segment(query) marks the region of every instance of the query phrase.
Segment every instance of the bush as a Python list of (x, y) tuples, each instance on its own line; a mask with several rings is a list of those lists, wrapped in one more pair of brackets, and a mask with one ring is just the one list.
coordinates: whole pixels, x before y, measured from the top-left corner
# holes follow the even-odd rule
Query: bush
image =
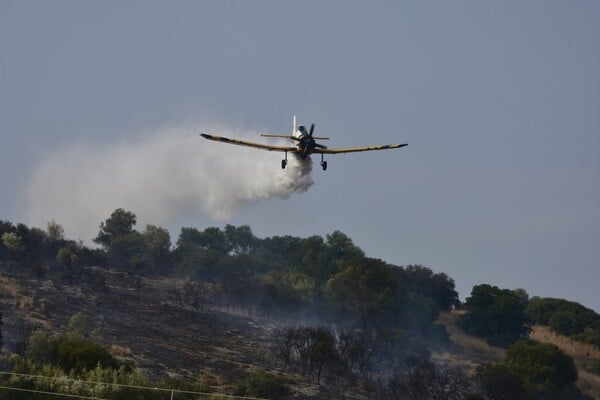
[(76, 337), (66, 337), (61, 340), (58, 346), (57, 357), (57, 363), (63, 370), (68, 371), (72, 370), (78, 373), (86, 370), (90, 370), (99, 365), (105, 368), (117, 369), (119, 365), (118, 361), (111, 355), (105, 347), (97, 343), (92, 342)]
[(528, 340), (517, 342), (507, 349), (506, 358), (506, 364), (509, 371), (522, 379), (525, 387), (531, 392), (535, 394), (548, 393), (563, 394), (565, 398), (571, 398), (570, 395), (577, 391), (575, 384), (577, 380), (577, 371), (572, 358), (562, 352), (557, 346), (550, 344), (536, 342)]
[(239, 385), (238, 390), (242, 391), (246, 389), (251, 395), (275, 400), (284, 398), (289, 392), (289, 387), (284, 378), (262, 371), (255, 374), (248, 379), (245, 385)]
[(90, 370), (95, 368), (99, 365), (104, 368), (115, 369), (119, 368), (120, 364), (108, 351), (104, 346), (84, 339), (81, 335), (71, 335), (64, 337), (59, 337), (43, 331), (36, 331), (30, 335), (27, 357), (32, 364), (41, 367), (45, 365), (57, 365), (66, 372), (72, 371), (79, 373), (85, 370)]

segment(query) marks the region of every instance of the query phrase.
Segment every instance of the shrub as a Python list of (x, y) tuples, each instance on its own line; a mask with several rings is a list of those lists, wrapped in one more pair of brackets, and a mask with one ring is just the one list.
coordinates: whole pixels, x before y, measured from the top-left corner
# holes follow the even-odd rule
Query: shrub
[(525, 387), (533, 393), (552, 393), (569, 395), (576, 391), (575, 383), (577, 380), (577, 371), (572, 358), (565, 354), (556, 346), (552, 344), (540, 343), (528, 340), (517, 342), (507, 349), (506, 358), (506, 364), (509, 371), (522, 379)]
[(105, 347), (97, 343), (92, 342), (76, 337), (65, 337), (59, 342), (57, 353), (57, 363), (63, 370), (68, 371), (72, 370), (79, 373), (85, 370), (91, 370), (99, 365), (105, 368), (118, 368), (119, 364), (112, 356)]
[[(247, 380), (246, 385), (247, 390), (253, 395), (258, 397), (262, 397), (275, 400), (284, 398), (289, 392), (289, 387), (284, 378), (274, 375), (264, 371), (262, 371), (253, 375)], [(237, 386), (240, 391), (244, 389), (243, 386)]]

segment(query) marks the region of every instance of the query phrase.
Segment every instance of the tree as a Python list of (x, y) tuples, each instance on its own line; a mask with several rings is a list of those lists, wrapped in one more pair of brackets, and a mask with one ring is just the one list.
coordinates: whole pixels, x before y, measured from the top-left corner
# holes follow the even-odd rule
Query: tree
[(302, 264), (303, 250), (301, 246), (302, 242), (302, 239), (297, 237), (286, 235), (288, 236), (275, 236), (261, 240), (260, 245), (260, 251), (264, 258), (274, 265), (285, 268), (290, 268), (299, 269), (299, 266)]
[(299, 248), (301, 252), (300, 270), (315, 280), (317, 287), (321, 286), (336, 273), (340, 270), (336, 264), (336, 271), (330, 271), (330, 263), (327, 254), (327, 247), (322, 237), (320, 236), (312, 236), (301, 240)]
[(73, 265), (77, 260), (77, 256), (70, 248), (66, 247), (63, 247), (58, 250), (57, 255), (57, 260), (63, 265), (68, 267)]
[(145, 229), (142, 234), (144, 242), (144, 254), (145, 264), (154, 272), (158, 272), (167, 268), (170, 264), (170, 259), (171, 241), (169, 232), (164, 228), (152, 225), (146, 225)]
[(58, 349), (60, 338), (47, 332), (40, 330), (36, 330), (30, 335), (28, 348), (27, 351), (27, 357), (35, 364), (41, 366), (52, 363), (55, 363), (57, 359)]
[(20, 260), (25, 250), (25, 246), (22, 243), (21, 237), (17, 233), (13, 232), (6, 232), (2, 234), (1, 239), (2, 243), (8, 252), (9, 256), (15, 261)]
[(284, 331), (284, 342), (279, 343), (286, 345), (280, 347), (279, 350), (283, 350), (277, 355), (287, 357), (288, 363), (292, 353), (296, 358), (293, 360), (299, 364), (301, 372), (305, 375), (316, 379), (320, 383), (322, 378), (330, 381), (342, 375), (344, 368), (343, 363), (337, 350), (337, 341), (333, 331), (325, 327), (304, 327), (300, 328), (290, 328), (292, 331)]
[(60, 224), (56, 223), (54, 219), (53, 219), (47, 223), (47, 231), (46, 229), (48, 240), (52, 243), (60, 242), (64, 240), (64, 229)]
[(429, 353), (413, 353), (404, 359), (402, 368), (396, 372), (388, 384), (389, 398), (394, 399), (427, 400), (431, 399), (440, 400), (462, 400), (467, 396), (469, 385), (467, 376), (464, 370), (459, 367), (454, 367), (444, 363), (435, 363), (430, 360)]
[(579, 340), (587, 341), (586, 336), (595, 329), (600, 329), (600, 315), (594, 311), (585, 307), (578, 303), (561, 299), (533, 297), (527, 306), (526, 312), (533, 321), (540, 324), (548, 325), (558, 333), (569, 336), (580, 335)]
[(225, 238), (228, 248), (230, 248), (234, 255), (249, 255), (254, 253), (257, 248), (258, 240), (252, 233), (250, 226), (244, 225), (237, 227), (228, 224), (225, 228)]
[(338, 332), (338, 351), (343, 361), (350, 370), (357, 373), (362, 377), (367, 377), (371, 369), (375, 356), (384, 344), (382, 340), (375, 333), (363, 330), (355, 329), (350, 330), (342, 330)]
[(302, 302), (307, 303), (312, 302), (315, 297), (315, 293), (316, 289), (314, 279), (303, 273), (292, 270), (273, 270), (265, 276), (265, 282), (273, 285), (285, 292), (287, 292), (289, 296), (296, 298)]
[(67, 336), (78, 338), (87, 338), (89, 329), (87, 320), (85, 316), (81, 311), (77, 313), (72, 315), (69, 321), (66, 331)]
[(221, 256), (228, 254), (231, 250), (228, 243), (227, 244), (225, 233), (217, 227), (210, 227), (201, 232), (197, 229), (192, 227), (182, 228), (176, 245), (178, 249), (198, 248), (215, 252)]
[(355, 245), (350, 237), (338, 230), (326, 235), (326, 244), (328, 248), (329, 257), (334, 260), (347, 260), (364, 258), (364, 252), (359, 247)]
[(338, 273), (327, 282), (325, 290), (330, 299), (342, 310), (349, 311), (356, 316), (363, 329), (379, 324), (384, 319), (389, 319), (393, 324), (400, 316), (398, 311), (403, 297), (391, 273), (391, 267), (380, 260), (366, 258), (359, 263), (351, 263), (347, 265)]
[(444, 273), (435, 273), (429, 268), (419, 265), (408, 265), (404, 270), (403, 277), (408, 290), (414, 292), (418, 295), (423, 297), (430, 298), (436, 302), (440, 310), (449, 310), (459, 305), (458, 294), (455, 289), (455, 282)]
[(550, 327), (556, 332), (560, 334), (568, 336), (572, 336), (577, 334), (583, 332), (586, 327), (584, 321), (576, 314), (572, 312), (566, 311), (558, 311), (550, 317), (548, 322)]
[(98, 244), (99, 244), (105, 248), (105, 250), (109, 249), (114, 240), (120, 237), (130, 234), (133, 230), (136, 223), (136, 215), (133, 213), (120, 208), (118, 208), (112, 213), (110, 217), (100, 224), (100, 230), (97, 236), (93, 241)]
[(577, 371), (572, 358), (566, 355), (555, 345), (527, 340), (518, 342), (507, 348), (505, 363), (509, 371), (523, 380), (524, 385), (535, 397), (560, 399), (565, 398), (575, 398), (574, 394), (578, 393), (575, 384), (577, 380)]
[(122, 268), (127, 268), (133, 272), (141, 272), (145, 266), (145, 261), (143, 256), (144, 248), (144, 237), (138, 231), (132, 231), (130, 233), (118, 236), (111, 240), (110, 245), (107, 250), (109, 260), (111, 265)]
[(485, 284), (474, 286), (470, 297), (466, 299), (465, 306), (467, 313), (461, 316), (458, 320), (459, 327), (467, 332), (487, 339), (491, 345), (507, 346), (522, 338), (528, 336), (530, 330), (527, 324), (529, 320), (525, 313), (525, 306), (514, 292)]
[(523, 304), (527, 305), (529, 301), (529, 295), (527, 291), (525, 289), (521, 288), (516, 288), (518, 289), (514, 289), (513, 292), (520, 300)]

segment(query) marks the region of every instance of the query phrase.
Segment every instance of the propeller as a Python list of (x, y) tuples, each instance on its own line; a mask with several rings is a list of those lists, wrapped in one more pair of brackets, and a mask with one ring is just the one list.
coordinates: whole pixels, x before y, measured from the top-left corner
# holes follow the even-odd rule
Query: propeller
[(302, 156), (303, 160), (309, 154), (310, 150), (316, 147), (319, 148), (324, 149), (328, 148), (326, 146), (316, 143), (315, 139), (313, 138), (313, 134), (315, 126), (315, 125), (316, 124), (312, 123), (309, 131), (306, 144), (305, 143), (304, 148)]

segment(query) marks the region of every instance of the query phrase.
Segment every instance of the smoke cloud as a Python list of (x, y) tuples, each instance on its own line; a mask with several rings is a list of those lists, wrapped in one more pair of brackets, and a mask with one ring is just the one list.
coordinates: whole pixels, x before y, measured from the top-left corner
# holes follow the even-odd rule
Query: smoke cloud
[[(170, 128), (160, 130), (136, 139), (108, 145), (77, 144), (61, 148), (50, 154), (34, 169), (28, 188), (28, 198), (31, 223), (42, 226), (52, 219), (63, 225), (69, 237), (79, 238), (88, 241), (97, 234), (99, 223), (107, 218), (118, 207), (135, 212), (139, 223), (165, 224), (180, 216), (201, 211), (218, 220), (227, 220), (247, 204), (273, 198), (285, 199), (293, 194), (307, 191), (313, 183), (311, 176), (312, 162), (309, 158), (303, 161), (290, 156), (287, 168), (283, 171), (278, 164), (282, 154), (207, 141), (198, 135), (198, 129)], [(255, 140), (256, 134), (222, 126), (206, 129), (210, 133), (237, 138)]]

